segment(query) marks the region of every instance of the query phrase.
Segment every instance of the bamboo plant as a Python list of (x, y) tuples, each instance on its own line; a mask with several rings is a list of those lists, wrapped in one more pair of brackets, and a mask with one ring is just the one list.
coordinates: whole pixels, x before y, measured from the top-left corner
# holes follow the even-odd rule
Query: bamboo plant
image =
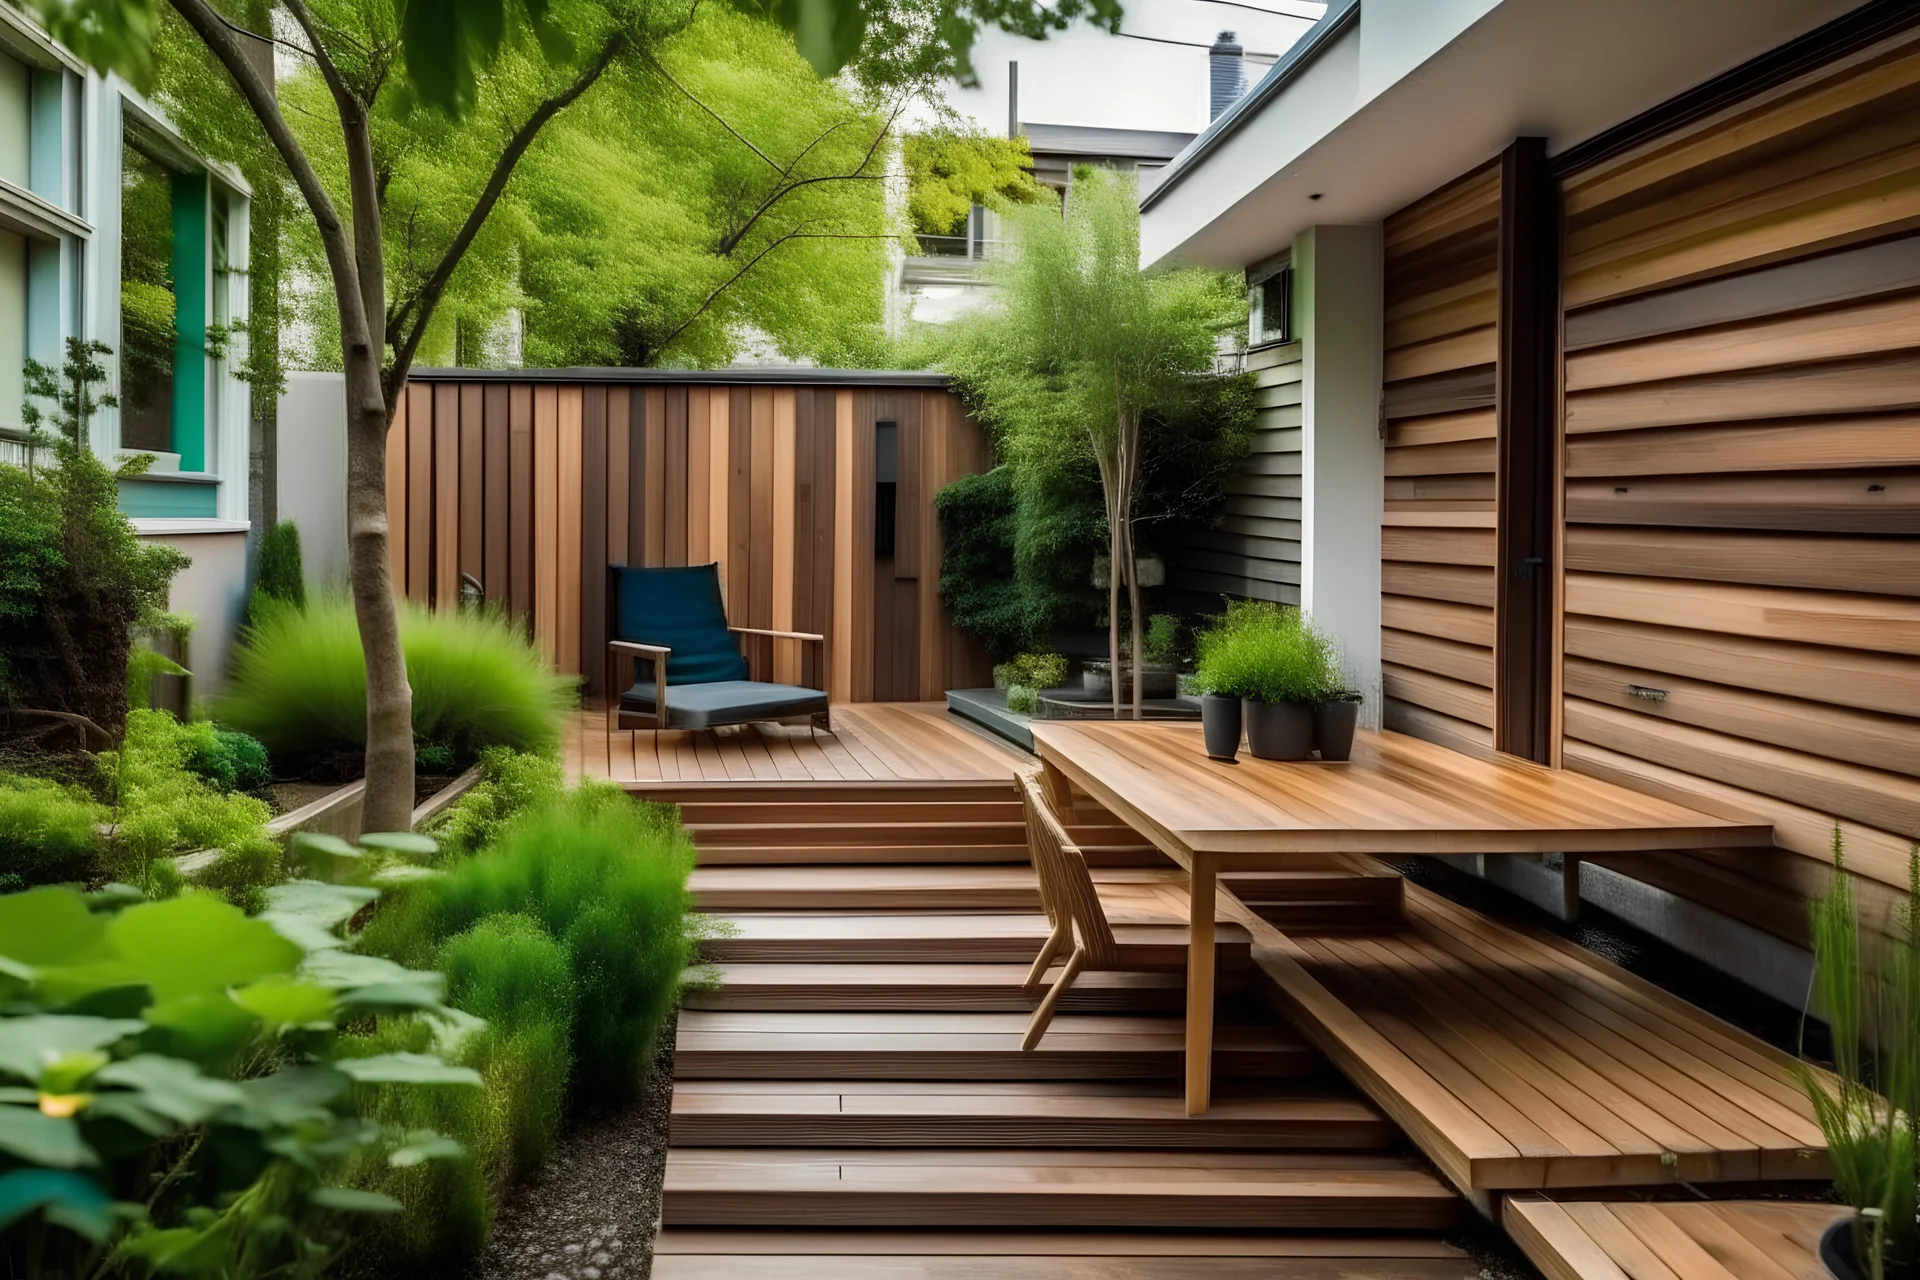
[(1829, 889), (1811, 905), (1811, 931), (1815, 962), (1811, 995), (1829, 1025), (1834, 1075), (1803, 1069), (1802, 1078), (1829, 1149), (1837, 1194), (1853, 1209), (1852, 1248), (1860, 1274), (1873, 1280), (1895, 1280), (1920, 1274), (1920, 1230), (1916, 1226), (1916, 1186), (1920, 1184), (1920, 1147), (1916, 1147), (1915, 1116), (1920, 1113), (1920, 845), (1910, 851), (1908, 894), (1891, 937), (1861, 930), (1851, 876), (1845, 872), (1842, 834), (1836, 824), (1833, 841), (1834, 873)]

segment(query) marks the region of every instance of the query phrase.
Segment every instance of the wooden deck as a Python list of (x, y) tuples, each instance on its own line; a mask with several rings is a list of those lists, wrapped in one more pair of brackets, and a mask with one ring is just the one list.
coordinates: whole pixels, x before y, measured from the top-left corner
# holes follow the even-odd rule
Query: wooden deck
[(1789, 1056), (1563, 939), (1498, 923), (1427, 891), (1407, 886), (1405, 930), (1372, 936), (1316, 937), (1283, 934), (1250, 917), (1256, 960), (1277, 985), (1279, 1003), (1346, 1075), (1399, 1123), (1457, 1187), (1488, 1204), (1486, 1192), (1519, 1188), (1642, 1186), (1678, 1182), (1816, 1179), (1828, 1176), (1824, 1143)]
[(1829, 1224), (1846, 1213), (1839, 1205), (1785, 1201), (1559, 1203), (1536, 1195), (1511, 1199), (1503, 1210), (1508, 1231), (1548, 1280), (1830, 1280), (1830, 1274), (1818, 1258), (1818, 1240)]
[(1026, 755), (947, 712), (944, 703), (847, 703), (832, 708), (832, 734), (800, 726), (759, 724), (704, 731), (624, 731), (609, 735), (603, 709), (591, 703), (575, 715), (566, 732), (562, 750), (570, 775), (649, 783), (854, 783), (1007, 782)]

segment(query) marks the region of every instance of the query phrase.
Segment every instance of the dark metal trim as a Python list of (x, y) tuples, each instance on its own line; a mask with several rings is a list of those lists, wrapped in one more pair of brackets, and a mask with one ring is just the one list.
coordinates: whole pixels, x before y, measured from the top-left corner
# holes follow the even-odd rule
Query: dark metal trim
[(944, 389), (949, 385), (945, 373), (919, 370), (855, 370), (784, 366), (695, 370), (650, 368), (584, 367), (525, 369), (415, 368), (408, 377), (423, 382), (487, 382), (634, 385), (773, 385), (855, 387), (881, 386)]
[(1548, 162), (1544, 137), (1517, 138), (1502, 154), (1498, 261), (1499, 297), (1499, 344), (1496, 371), (1497, 472), (1495, 692), (1495, 747), (1541, 763), (1550, 763), (1557, 567), (1555, 563), (1558, 467), (1559, 267), (1560, 247), (1559, 190)]
[(1866, 4), (1560, 152), (1550, 163), (1555, 177), (1563, 179), (1708, 116), (1920, 23), (1920, 5), (1911, 0), (1873, 0)]

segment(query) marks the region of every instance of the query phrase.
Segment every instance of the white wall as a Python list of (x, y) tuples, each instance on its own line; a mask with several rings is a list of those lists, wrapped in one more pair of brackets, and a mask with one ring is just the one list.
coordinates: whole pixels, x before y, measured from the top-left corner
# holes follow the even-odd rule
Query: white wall
[(331, 372), (290, 372), (278, 406), (276, 502), (279, 517), (293, 520), (300, 530), (303, 565), (309, 582), (344, 581), (347, 575), (345, 398), (343, 375)]
[(193, 694), (196, 700), (217, 694), (223, 684), (234, 639), (244, 616), (249, 584), (246, 526), (222, 527), (230, 521), (153, 519), (142, 522), (143, 540), (174, 545), (190, 558), (192, 563), (173, 580), (168, 604), (173, 611), (191, 614), (197, 622), (190, 638), (186, 665), (193, 674)]
[(1380, 224), (1311, 227), (1296, 239), (1293, 250), (1297, 312), (1303, 338), (1303, 447), (1301, 605), (1341, 643), (1349, 677), (1365, 697), (1361, 723), (1378, 728), (1381, 710), (1380, 574), (1381, 522), (1384, 506), (1384, 443), (1381, 435), (1383, 246)]

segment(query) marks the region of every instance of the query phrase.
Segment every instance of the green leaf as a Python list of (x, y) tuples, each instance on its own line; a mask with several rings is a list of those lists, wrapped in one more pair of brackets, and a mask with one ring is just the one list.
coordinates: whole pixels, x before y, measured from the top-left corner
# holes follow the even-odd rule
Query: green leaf
[(296, 832), (290, 840), (290, 850), (296, 861), (313, 875), (322, 876), (339, 875), (344, 867), (356, 865), (364, 859), (362, 851), (342, 839), (331, 835), (307, 832)]
[(233, 992), (234, 1003), (258, 1017), (274, 1032), (287, 1027), (302, 1027), (332, 1024), (335, 1003), (333, 993), (323, 986), (289, 977), (272, 976)]
[(363, 848), (416, 856), (431, 856), (438, 852), (437, 842), (430, 837), (412, 832), (386, 832), (361, 835), (358, 843)]
[(314, 1205), (339, 1212), (358, 1213), (397, 1213), (403, 1211), (404, 1205), (396, 1199), (381, 1193), (355, 1188), (332, 1186), (321, 1186), (312, 1192), (308, 1200)]
[(103, 1067), (96, 1075), (97, 1082), (136, 1091), (142, 1105), (186, 1127), (204, 1122), (222, 1109), (247, 1103), (247, 1095), (233, 1082), (204, 1075), (195, 1065), (178, 1059), (149, 1053)]
[(23, 1169), (0, 1174), (0, 1233), (4, 1233), (10, 1224), (37, 1210), (46, 1210), (49, 1219), (69, 1228), (97, 1243), (103, 1242), (113, 1229), (112, 1199), (92, 1178), (62, 1169)]
[(252, 1013), (240, 1007), (225, 991), (194, 993), (151, 1006), (145, 1013), (146, 1022), (158, 1033), (147, 1038), (148, 1047), (161, 1049), (173, 1056), (207, 1062), (225, 1058), (238, 1050), (256, 1032), (257, 1020)]
[(289, 972), (301, 961), (301, 950), (264, 922), (252, 919), (230, 904), (209, 895), (193, 894), (167, 901), (146, 904), (124, 912), (110, 923), (108, 932), (121, 953), (161, 1001), (196, 992), (218, 991), (272, 974)]
[(308, 1121), (332, 1119), (329, 1104), (345, 1091), (350, 1081), (346, 1076), (330, 1067), (290, 1067), (272, 1075), (240, 1082), (239, 1087), (246, 1096), (247, 1107), (243, 1113), (229, 1118), (234, 1123), (255, 1129), (288, 1128)]
[(428, 1085), (456, 1085), (480, 1087), (483, 1082), (478, 1073), (470, 1068), (449, 1065), (436, 1056), (402, 1052), (397, 1052), (362, 1058), (342, 1058), (333, 1065), (360, 1084), (386, 1083)]
[(175, 1131), (175, 1124), (145, 1104), (140, 1097), (130, 1092), (111, 1091), (106, 1093), (93, 1095), (86, 1107), (86, 1118), (90, 1121), (109, 1119), (119, 1120), (151, 1138), (159, 1139)]
[(444, 877), (445, 871), (435, 868), (405, 863), (397, 863), (382, 869), (371, 877), (374, 883), (383, 887), (401, 886)]
[(431, 971), (412, 970), (383, 958), (340, 949), (309, 953), (301, 973), (312, 981), (342, 993), (342, 998), (350, 1001), (354, 998), (350, 993), (365, 988), (402, 985), (423, 987), (433, 992), (436, 1000), (444, 998), (444, 976)]
[(268, 907), (258, 918), (267, 922), (286, 937), (310, 951), (342, 946), (343, 942), (335, 931), (369, 902), (378, 898), (379, 890), (308, 880), (294, 880), (267, 889)]
[(400, 25), (407, 71), (414, 88), (425, 102), (451, 115), (462, 115), (474, 105), (478, 69), (490, 61), (500, 46), (505, 26), (505, 0), (406, 0)]
[(407, 1134), (405, 1142), (389, 1154), (389, 1164), (396, 1168), (412, 1167), (431, 1160), (461, 1158), (467, 1154), (467, 1149), (458, 1141), (430, 1130), (417, 1130)]
[(66, 887), (44, 887), (0, 896), (0, 956), (31, 968), (88, 963), (111, 953), (106, 937), (107, 921), (89, 911), (83, 894)]
[(16, 1106), (0, 1106), (0, 1151), (28, 1164), (57, 1168), (69, 1169), (98, 1164), (98, 1158), (83, 1139), (78, 1125), (72, 1118), (47, 1116), (36, 1108)]
[(105, 1049), (121, 1039), (144, 1030), (144, 1024), (136, 1020), (52, 1015), (0, 1019), (0, 1071), (31, 1083), (36, 1082), (48, 1067), (72, 1055)]

